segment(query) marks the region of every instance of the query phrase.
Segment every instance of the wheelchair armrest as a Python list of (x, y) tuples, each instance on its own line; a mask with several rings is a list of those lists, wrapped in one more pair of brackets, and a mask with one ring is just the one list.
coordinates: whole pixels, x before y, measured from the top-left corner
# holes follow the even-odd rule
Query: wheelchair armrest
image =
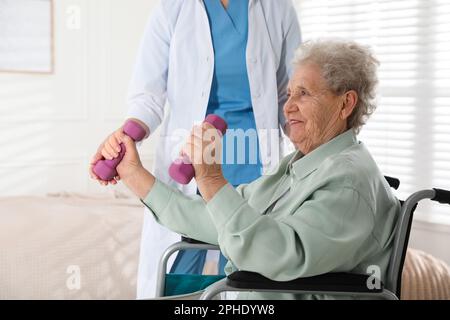
[(190, 238), (183, 236), (181, 237), (181, 241), (191, 244), (210, 244), (205, 242), (204, 242)]
[(331, 273), (310, 277), (300, 278), (290, 281), (274, 281), (254, 272), (242, 271), (238, 271), (228, 275), (226, 282), (228, 286), (240, 289), (269, 290), (293, 290), (308, 291), (315, 292), (319, 291), (330, 292), (350, 292), (373, 293), (379, 293), (383, 291), (383, 285), (380, 281), (380, 288), (369, 289), (366, 282), (371, 275), (346, 273)]

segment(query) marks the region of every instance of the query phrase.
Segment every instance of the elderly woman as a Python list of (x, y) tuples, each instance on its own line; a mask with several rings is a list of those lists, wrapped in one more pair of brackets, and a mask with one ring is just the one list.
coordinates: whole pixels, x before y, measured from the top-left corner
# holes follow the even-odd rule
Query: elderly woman
[[(208, 123), (194, 129), (183, 151), (193, 161), (198, 185), (201, 196), (188, 197), (156, 180), (141, 164), (134, 143), (126, 136), (121, 137), (127, 148), (126, 156), (118, 168), (122, 180), (149, 208), (160, 223), (177, 232), (199, 240), (220, 245), (221, 250), (229, 260), (225, 271), (244, 270), (257, 272), (273, 280), (284, 281), (331, 272), (345, 272), (366, 273), (368, 267), (374, 265), (380, 268), (382, 281), (387, 269), (392, 245), (394, 227), (399, 210), (399, 204), (370, 154), (363, 144), (356, 139), (356, 135), (375, 108), (373, 101), (375, 94), (377, 61), (368, 49), (352, 42), (336, 41), (305, 42), (298, 50), (295, 61), (295, 71), (288, 85), (288, 100), (284, 107), (284, 113), (289, 125), (289, 137), (296, 148), (295, 152), (285, 157), (275, 171), (249, 184), (234, 188), (223, 178), (220, 163), (205, 160), (206, 149), (220, 150), (220, 139), (206, 139), (205, 130), (216, 130)], [(304, 298), (299, 296), (262, 293), (254, 293), (249, 298)]]

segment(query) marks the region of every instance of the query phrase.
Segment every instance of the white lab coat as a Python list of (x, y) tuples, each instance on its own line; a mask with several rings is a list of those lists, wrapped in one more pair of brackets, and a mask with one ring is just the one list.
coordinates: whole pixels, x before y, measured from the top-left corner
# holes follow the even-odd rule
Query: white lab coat
[[(137, 118), (146, 123), (152, 132), (164, 121), (161, 128), (159, 142), (156, 149), (153, 173), (158, 179), (181, 190), (187, 194), (195, 194), (196, 190), (195, 180), (185, 187), (174, 182), (168, 174), (168, 166), (179, 155), (179, 151), (193, 125), (202, 122), (206, 113), (214, 69), (214, 54), (207, 14), (202, 0), (162, 0), (153, 12), (145, 31), (139, 51), (129, 90), (127, 118)], [(248, 20), (247, 65), (253, 108), (260, 144), (260, 153), (264, 173), (276, 166), (282, 156), (281, 144), (282, 134), (279, 124), (285, 124), (282, 108), (286, 99), (286, 88), (291, 70), (291, 63), (295, 50), (300, 43), (300, 31), (296, 13), (290, 0), (249, 0)], [(153, 297), (155, 293), (156, 273), (158, 261), (163, 251), (171, 244), (179, 240), (181, 236), (159, 225), (146, 208), (141, 243), (137, 295), (138, 299)], [(165, 118), (164, 107), (167, 101), (169, 111)], [(168, 267), (173, 263), (173, 256)]]

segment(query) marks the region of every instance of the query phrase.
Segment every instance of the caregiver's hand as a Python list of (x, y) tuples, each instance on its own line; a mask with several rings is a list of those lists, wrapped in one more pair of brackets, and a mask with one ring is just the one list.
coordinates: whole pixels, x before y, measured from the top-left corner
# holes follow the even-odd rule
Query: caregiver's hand
[(205, 122), (200, 125), (194, 126), (188, 139), (187, 142), (182, 149), (181, 154), (187, 155), (191, 161), (194, 168), (196, 181), (200, 192), (205, 201), (209, 201), (227, 182), (223, 175), (221, 163), (222, 157), (222, 149), (221, 136), (216, 128), (208, 123)]
[(155, 179), (152, 174), (145, 169), (142, 164), (134, 141), (129, 136), (122, 134), (118, 136), (119, 143), (124, 143), (126, 150), (124, 157), (116, 168), (122, 182), (141, 199), (145, 198), (155, 182)]
[(89, 171), (91, 178), (96, 180), (102, 185), (106, 186), (109, 184), (115, 185), (120, 178), (118, 175), (110, 181), (105, 181), (96, 175), (93, 169), (96, 163), (100, 160), (106, 159), (109, 160), (113, 159), (117, 157), (120, 151), (119, 141), (119, 137), (124, 134), (123, 131), (123, 126), (116, 130), (106, 138), (104, 142), (101, 143), (96, 152), (92, 158), (90, 162), (90, 166)]
[[(90, 166), (89, 171), (91, 178), (97, 180), (101, 185), (105, 185), (111, 184), (115, 185), (120, 178), (118, 175), (113, 180), (109, 181), (104, 181), (97, 176), (93, 170), (93, 168), (98, 161), (105, 159), (109, 160), (113, 159), (117, 157), (120, 151), (120, 143), (119, 139), (123, 134), (123, 124), (122, 126), (109, 135), (100, 145), (92, 158), (90, 162)], [(146, 132), (146, 136), (144, 139), (149, 136), (150, 130), (142, 121), (134, 118), (130, 119), (140, 124), (144, 128)]]

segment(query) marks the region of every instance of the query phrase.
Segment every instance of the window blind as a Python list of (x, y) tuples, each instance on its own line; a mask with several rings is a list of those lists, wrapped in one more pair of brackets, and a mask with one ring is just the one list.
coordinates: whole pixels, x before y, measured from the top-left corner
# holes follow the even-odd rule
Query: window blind
[[(364, 142), (377, 162), (383, 174), (397, 177), (402, 181), (397, 196), (403, 199), (411, 193), (420, 189), (434, 187), (450, 189), (450, 2), (445, 0), (294, 0), (301, 27), (304, 40), (323, 38), (340, 38), (351, 39), (371, 46), (380, 62), (377, 102), (377, 109), (359, 134), (359, 139)], [(450, 207), (422, 203), (418, 210), (420, 216), (434, 216), (445, 215), (447, 220), (450, 215)]]

